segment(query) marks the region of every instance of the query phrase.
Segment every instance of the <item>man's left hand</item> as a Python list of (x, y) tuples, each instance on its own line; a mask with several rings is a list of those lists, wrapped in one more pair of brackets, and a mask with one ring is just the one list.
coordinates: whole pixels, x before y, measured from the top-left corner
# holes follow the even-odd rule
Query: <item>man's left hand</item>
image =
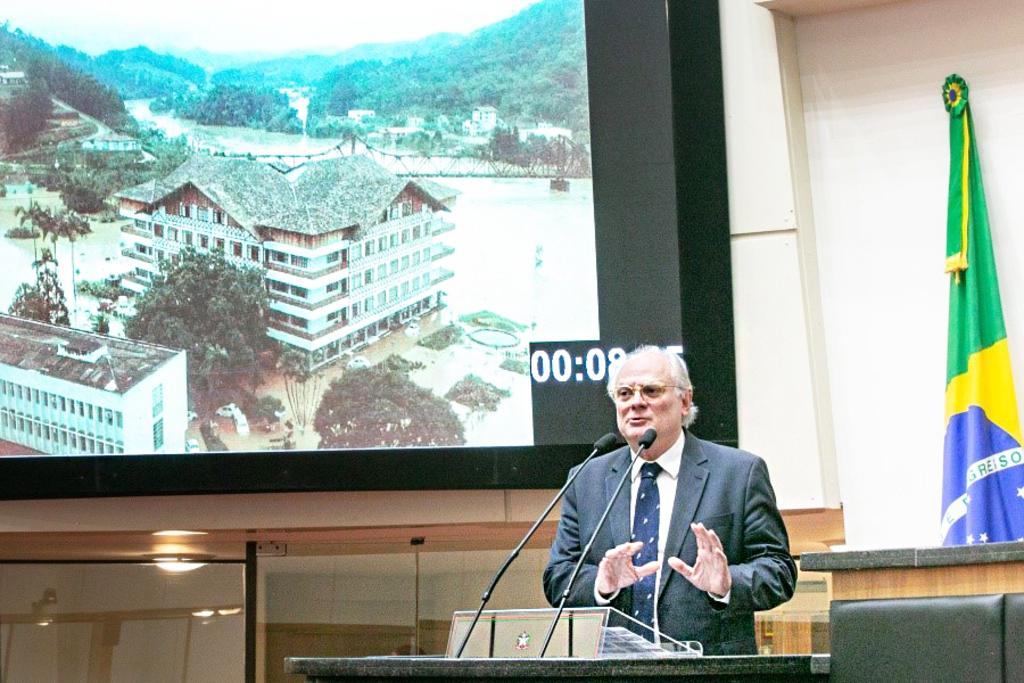
[(667, 562), (672, 568), (683, 576), (699, 589), (709, 593), (714, 597), (721, 598), (731, 591), (732, 579), (728, 567), (728, 561), (721, 542), (716, 533), (699, 522), (691, 525), (697, 544), (697, 557), (692, 567), (676, 557), (670, 557)]

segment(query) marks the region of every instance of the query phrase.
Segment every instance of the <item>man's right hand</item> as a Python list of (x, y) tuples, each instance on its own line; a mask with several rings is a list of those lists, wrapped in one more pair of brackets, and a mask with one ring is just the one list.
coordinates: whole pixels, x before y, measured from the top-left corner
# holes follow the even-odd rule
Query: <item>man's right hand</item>
[(616, 594), (622, 589), (632, 585), (642, 578), (657, 572), (659, 568), (659, 562), (655, 560), (640, 566), (633, 566), (632, 557), (643, 548), (644, 544), (638, 541), (625, 543), (608, 550), (598, 566), (596, 581), (596, 588), (601, 596), (610, 598)]

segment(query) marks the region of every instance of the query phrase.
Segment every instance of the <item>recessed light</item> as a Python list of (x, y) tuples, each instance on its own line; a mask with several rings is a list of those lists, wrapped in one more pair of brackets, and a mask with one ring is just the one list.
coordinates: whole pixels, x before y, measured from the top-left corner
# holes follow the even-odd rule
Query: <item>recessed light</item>
[(154, 562), (157, 567), (165, 571), (179, 573), (192, 571), (206, 565), (202, 562), (195, 562), (172, 558), (157, 558)]
[(226, 616), (236, 615), (241, 613), (243, 609), (242, 607), (236, 607), (232, 608), (217, 609), (217, 612), (219, 615)]
[(214, 615), (214, 610), (210, 609), (203, 609), (205, 610), (200, 610), (192, 612), (192, 615), (197, 617), (204, 618), (210, 617)]

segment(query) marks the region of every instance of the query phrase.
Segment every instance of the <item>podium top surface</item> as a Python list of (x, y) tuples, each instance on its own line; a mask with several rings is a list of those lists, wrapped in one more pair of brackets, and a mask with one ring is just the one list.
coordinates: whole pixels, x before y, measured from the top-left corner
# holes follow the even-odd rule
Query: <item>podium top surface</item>
[(652, 680), (662, 683), (667, 679), (691, 678), (732, 676), (729, 680), (758, 680), (771, 675), (773, 680), (826, 682), (828, 678), (830, 660), (828, 655), (775, 655), (771, 656), (734, 656), (645, 660), (589, 660), (570, 658), (520, 659), (457, 659), (438, 657), (374, 657), (352, 658), (298, 657), (284, 658), (285, 673), (305, 675), (316, 681), (393, 678), (397, 679), (442, 680), (456, 678), (476, 678), (513, 680), (531, 678), (585, 679), (591, 677), (628, 676), (634, 679), (650, 676)]
[(835, 571), (842, 570), (953, 566), (975, 564), (988, 564), (1024, 562), (1024, 541), (960, 546), (848, 551), (836, 552), (804, 553), (800, 558), (800, 569), (806, 571)]

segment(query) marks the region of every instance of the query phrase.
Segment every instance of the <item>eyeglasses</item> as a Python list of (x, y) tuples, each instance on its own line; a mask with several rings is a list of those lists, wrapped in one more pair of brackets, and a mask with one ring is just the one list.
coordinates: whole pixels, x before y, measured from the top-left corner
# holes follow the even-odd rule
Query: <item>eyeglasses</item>
[(670, 387), (663, 384), (646, 384), (648, 385), (618, 386), (613, 393), (613, 399), (619, 403), (627, 403), (632, 400), (635, 395), (639, 393), (645, 401), (654, 401), (662, 397)]

